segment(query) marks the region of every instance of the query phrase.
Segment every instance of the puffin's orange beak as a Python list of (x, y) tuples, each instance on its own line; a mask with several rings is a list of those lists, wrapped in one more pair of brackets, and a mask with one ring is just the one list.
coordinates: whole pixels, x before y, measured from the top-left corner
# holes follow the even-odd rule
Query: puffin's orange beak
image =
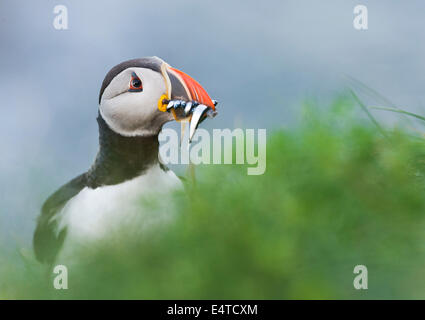
[[(169, 67), (168, 73), (169, 73), (171, 79), (175, 78), (178, 82), (171, 80), (171, 84), (173, 87), (173, 83), (176, 87), (180, 84), (184, 87), (185, 93), (186, 98), (187, 96), (188, 101), (195, 101), (206, 106), (211, 108), (215, 111), (215, 105), (210, 97), (204, 88), (194, 79), (185, 73), (175, 68)], [(172, 92), (172, 95), (178, 94), (180, 92)]]
[(207, 117), (213, 117), (217, 114), (216, 107), (217, 102), (212, 100), (204, 88), (194, 79), (185, 73), (164, 63), (161, 68), (161, 71), (164, 77), (166, 83), (167, 91), (166, 95), (162, 96), (158, 102), (158, 109), (163, 112), (167, 111), (172, 112), (175, 120), (179, 121), (189, 119), (190, 125), (189, 140), (191, 140), (199, 123)]

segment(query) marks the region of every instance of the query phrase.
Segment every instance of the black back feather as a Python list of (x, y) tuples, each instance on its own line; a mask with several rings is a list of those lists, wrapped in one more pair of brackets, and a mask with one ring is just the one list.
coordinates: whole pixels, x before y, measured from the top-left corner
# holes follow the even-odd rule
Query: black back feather
[(57, 222), (54, 218), (55, 214), (59, 212), (69, 200), (81, 191), (87, 184), (86, 174), (82, 174), (64, 185), (48, 198), (43, 205), (41, 214), (38, 219), (36, 228), (33, 239), (33, 244), (36, 257), (40, 262), (52, 264), (58, 252), (62, 245), (66, 235), (66, 229), (64, 229), (57, 235)]

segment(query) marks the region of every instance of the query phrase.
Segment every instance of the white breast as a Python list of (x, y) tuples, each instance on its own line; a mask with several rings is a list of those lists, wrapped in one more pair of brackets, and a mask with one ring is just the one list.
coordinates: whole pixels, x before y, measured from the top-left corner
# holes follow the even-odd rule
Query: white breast
[(118, 236), (124, 232), (126, 236), (143, 234), (159, 225), (163, 224), (173, 216), (173, 202), (170, 192), (182, 187), (182, 183), (171, 170), (165, 172), (157, 165), (147, 170), (143, 175), (117, 185), (105, 186), (94, 189), (85, 188), (69, 201), (55, 219), (58, 219), (58, 232), (67, 227), (67, 235), (59, 257), (70, 256), (75, 248), (92, 246), (94, 242)]

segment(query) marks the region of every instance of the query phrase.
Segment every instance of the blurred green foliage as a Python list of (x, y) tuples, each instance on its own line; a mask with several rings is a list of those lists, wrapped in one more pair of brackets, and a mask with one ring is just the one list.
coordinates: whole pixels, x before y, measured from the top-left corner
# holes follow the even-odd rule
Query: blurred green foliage
[[(198, 182), (187, 186), (187, 195), (176, 194), (179, 210), (175, 220), (155, 234), (135, 242), (125, 240), (98, 248), (82, 259), (78, 265), (69, 270), (69, 290), (54, 290), (46, 270), (26, 255), (4, 253), (0, 258), (0, 298), (39, 298), (68, 299), (73, 298), (152, 299), (350, 299), (425, 298), (425, 198), (424, 193), (425, 145), (423, 140), (409, 135), (401, 129), (388, 131), (384, 136), (369, 120), (356, 116), (352, 100), (340, 97), (325, 111), (307, 103), (303, 110), (303, 122), (296, 128), (268, 131), (267, 170), (263, 176), (247, 176), (245, 166), (219, 165), (197, 168)], [(369, 290), (355, 290), (353, 286), (353, 268), (358, 264), (367, 265), (369, 273)]]

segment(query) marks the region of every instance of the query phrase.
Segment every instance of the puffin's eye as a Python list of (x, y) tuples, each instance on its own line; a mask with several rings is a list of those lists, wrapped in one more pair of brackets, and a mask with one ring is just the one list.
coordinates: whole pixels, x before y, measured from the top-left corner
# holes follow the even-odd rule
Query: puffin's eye
[(130, 86), (128, 91), (131, 92), (139, 92), (143, 90), (142, 82), (138, 76), (137, 76), (135, 72), (133, 72), (132, 75), (132, 77), (130, 82)]

